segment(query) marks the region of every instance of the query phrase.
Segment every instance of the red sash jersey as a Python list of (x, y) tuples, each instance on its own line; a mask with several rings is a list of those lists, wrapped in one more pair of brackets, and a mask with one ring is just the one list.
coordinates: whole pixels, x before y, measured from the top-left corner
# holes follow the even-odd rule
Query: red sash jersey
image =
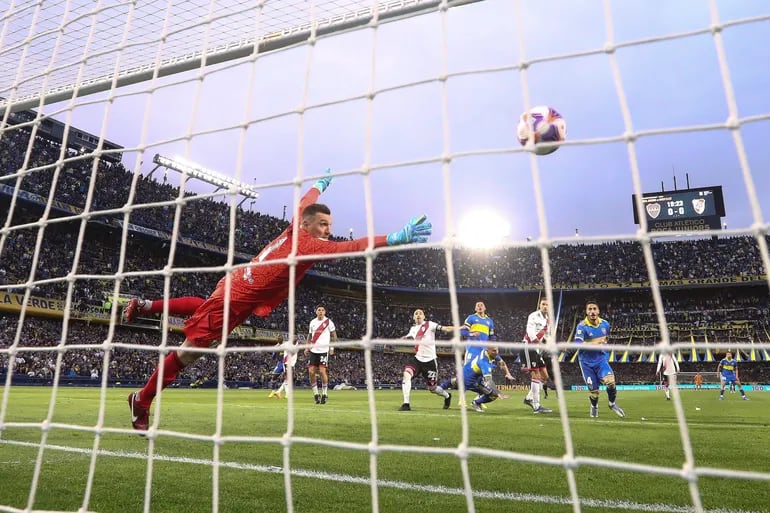
[[(233, 272), (231, 278), (228, 325), (226, 333), (230, 332), (248, 318), (251, 313), (261, 317), (267, 317), (272, 310), (288, 297), (290, 267), (284, 262), (273, 265), (263, 265), (240, 268)], [(211, 295), (185, 323), (184, 328), (186, 339), (198, 347), (209, 347), (215, 345), (222, 339), (224, 318), (225, 292), (225, 278), (222, 278)], [(314, 237), (305, 230), (298, 229), (297, 256), (341, 253), (365, 250), (368, 246), (368, 238), (340, 242), (325, 240)], [(292, 240), (296, 222), (292, 220), (286, 230), (263, 249), (251, 262), (257, 264), (287, 258), (292, 251)], [(321, 193), (313, 186), (302, 198), (299, 208), (299, 219), (307, 206), (315, 203)], [(297, 261), (295, 277), (295, 286), (317, 262), (311, 260)], [(381, 247), (387, 245), (386, 236), (374, 236), (374, 247)]]

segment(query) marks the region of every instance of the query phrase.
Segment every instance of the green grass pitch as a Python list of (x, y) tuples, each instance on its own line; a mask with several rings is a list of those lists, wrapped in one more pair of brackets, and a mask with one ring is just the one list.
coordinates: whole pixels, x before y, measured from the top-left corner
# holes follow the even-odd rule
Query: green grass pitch
[[(570, 430), (566, 433), (554, 393), (543, 404), (556, 410), (552, 415), (535, 415), (521, 402), (525, 392), (513, 392), (511, 399), (494, 402), (483, 415), (469, 409), (465, 424), (455, 396), (451, 410), (442, 410), (442, 399), (423, 391), (412, 391), (412, 412), (396, 412), (401, 402), (401, 391), (375, 391), (373, 420), (367, 391), (332, 391), (328, 405), (314, 405), (309, 389), (295, 392), (293, 416), (289, 416), (288, 400), (268, 399), (266, 390), (225, 390), (219, 419), (216, 390), (170, 389), (163, 395), (158, 435), (152, 441), (129, 432), (128, 389), (107, 389), (102, 434), (97, 437), (101, 389), (62, 387), (55, 391), (51, 388), (12, 387), (0, 431), (0, 511), (35, 510), (90, 511), (124, 513), (145, 511), (162, 512), (287, 512), (287, 495), (295, 512), (373, 512), (373, 495), (381, 512), (432, 511), (446, 513), (461, 511), (563, 513), (574, 511), (564, 458), (570, 445), (576, 458), (575, 485), (584, 512), (648, 511), (681, 513), (694, 510), (694, 489), (683, 470), (685, 451), (673, 401), (665, 401), (662, 392), (619, 391), (618, 402), (628, 414), (623, 420), (608, 409), (602, 392), (599, 419), (589, 419), (586, 392), (564, 392)], [(693, 480), (705, 511), (752, 512), (770, 511), (768, 498), (770, 394), (756, 392), (748, 402), (731, 393), (719, 402), (717, 391), (685, 391), (680, 394), (697, 469), (727, 469), (752, 473), (731, 477), (701, 476)], [(35, 425), (47, 417), (53, 405), (52, 423), (45, 428)], [(651, 473), (633, 465), (659, 466), (663, 473)], [(596, 460), (614, 460), (614, 467), (596, 466)], [(462, 443), (466, 426), (469, 451)], [(293, 441), (283, 436), (290, 428)], [(88, 486), (93, 459), (92, 484)], [(464, 491), (472, 488), (472, 500)]]

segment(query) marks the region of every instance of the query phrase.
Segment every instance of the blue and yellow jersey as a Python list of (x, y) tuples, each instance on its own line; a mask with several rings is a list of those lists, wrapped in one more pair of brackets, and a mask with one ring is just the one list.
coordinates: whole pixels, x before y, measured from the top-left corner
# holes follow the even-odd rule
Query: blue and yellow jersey
[(734, 378), (737, 367), (737, 361), (733, 359), (731, 361), (725, 358), (720, 361), (720, 369), (721, 375), (727, 378)]
[(491, 376), (495, 365), (495, 361), (489, 359), (489, 354), (485, 351), (483, 351), (463, 366), (463, 371), (465, 382), (484, 376)]
[[(596, 324), (591, 323), (587, 317), (577, 325), (574, 342), (579, 343), (601, 345), (607, 343), (610, 329), (610, 325), (608, 321), (598, 318)], [(587, 363), (596, 363), (606, 360), (607, 356), (607, 351), (592, 351), (578, 350), (578, 360)]]
[(490, 337), (494, 336), (494, 323), (492, 319), (486, 315), (482, 316), (474, 313), (468, 316), (465, 321), (463, 328), (463, 334), (467, 336), (467, 332), (479, 332), (479, 337), (472, 337), (472, 340), (481, 341), (486, 341), (490, 340)]

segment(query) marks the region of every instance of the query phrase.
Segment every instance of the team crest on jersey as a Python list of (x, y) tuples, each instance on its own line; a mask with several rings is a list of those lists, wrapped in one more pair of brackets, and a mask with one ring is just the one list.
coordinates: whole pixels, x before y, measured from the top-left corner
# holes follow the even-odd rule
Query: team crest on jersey
[(661, 211), (661, 207), (659, 203), (653, 203), (646, 205), (646, 210), (648, 214), (652, 219), (656, 219), (660, 213)]
[(606, 335), (607, 333), (607, 332), (606, 328), (602, 328), (601, 330), (603, 335)]
[(700, 215), (704, 213), (706, 204), (705, 199), (701, 198), (697, 198), (692, 200), (693, 207), (696, 213), (696, 214)]

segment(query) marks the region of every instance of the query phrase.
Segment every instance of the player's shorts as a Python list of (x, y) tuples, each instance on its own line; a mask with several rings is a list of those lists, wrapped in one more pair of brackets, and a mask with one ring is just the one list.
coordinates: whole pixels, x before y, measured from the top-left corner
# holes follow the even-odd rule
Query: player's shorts
[(721, 380), (723, 385), (732, 385), (737, 384), (737, 379), (735, 375), (733, 374), (729, 374), (731, 375), (721, 375)]
[(285, 370), (283, 359), (280, 359), (273, 370), (272, 369), (272, 374), (278, 375), (282, 374)]
[(298, 353), (294, 353), (287, 356), (283, 356), (282, 360), (285, 368), (289, 366), (293, 368), (296, 364), (298, 357)]
[(316, 353), (311, 351), (309, 355), (309, 359), (308, 366), (323, 367), (328, 367), (328, 360), (329, 354), (328, 352), (322, 353)]
[(425, 378), (429, 388), (435, 387), (437, 383), (438, 369), (438, 365), (436, 359), (427, 362), (423, 362), (417, 359), (415, 355), (412, 355), (406, 365), (404, 370), (411, 369), (413, 376), (421, 376)]
[[(204, 348), (218, 345), (222, 338), (224, 319), (224, 296), (225, 282), (223, 278), (209, 297), (184, 324), (184, 332), (186, 339), (196, 347)], [(236, 327), (243, 323), (250, 315), (255, 306), (254, 300), (246, 297), (237, 291), (231, 289), (229, 308), (228, 326), (226, 331), (227, 335)]]
[(530, 371), (538, 371), (546, 368), (545, 362), (541, 354), (537, 349), (533, 349), (529, 347), (522, 348), (519, 352), (520, 362), (523, 370)]
[(579, 361), (579, 363), (584, 380), (589, 389), (593, 391), (598, 390), (600, 385), (604, 381), (606, 377), (613, 374), (613, 372), (609, 364), (606, 360), (601, 360), (596, 362), (587, 362)]
[(491, 387), (487, 385), (485, 380), (484, 380), (483, 376), (478, 376), (474, 377), (466, 377), (464, 381), (465, 389), (469, 391), (474, 391), (481, 395), (498, 396), (499, 392), (496, 387), (493, 386)]
[(667, 387), (672, 385), (674, 375), (669, 375), (663, 374), (662, 378), (663, 382)]
[[(465, 353), (464, 358), (464, 363), (468, 362), (483, 352), (485, 348), (482, 344), (477, 346), (468, 346)], [(479, 342), (477, 339), (473, 342)]]

